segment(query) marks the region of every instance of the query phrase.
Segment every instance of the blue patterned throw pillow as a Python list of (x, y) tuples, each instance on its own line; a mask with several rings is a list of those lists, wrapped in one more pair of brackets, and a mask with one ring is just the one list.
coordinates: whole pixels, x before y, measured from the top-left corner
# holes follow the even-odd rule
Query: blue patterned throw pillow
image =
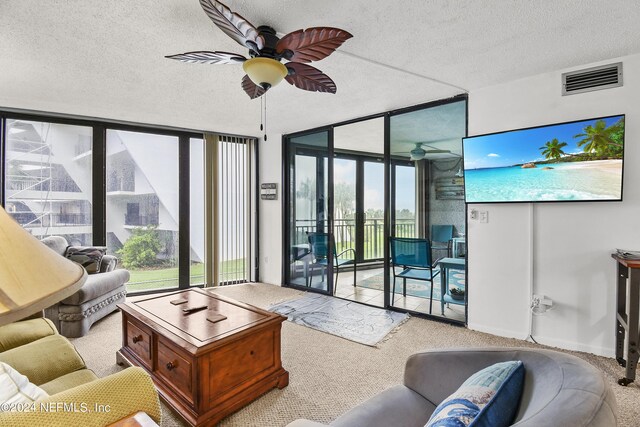
[(524, 367), (521, 361), (509, 361), (494, 364), (476, 373), (470, 377), (451, 395), (440, 404), (435, 410), (425, 427), (499, 427), (510, 426), (517, 412), (524, 381)]

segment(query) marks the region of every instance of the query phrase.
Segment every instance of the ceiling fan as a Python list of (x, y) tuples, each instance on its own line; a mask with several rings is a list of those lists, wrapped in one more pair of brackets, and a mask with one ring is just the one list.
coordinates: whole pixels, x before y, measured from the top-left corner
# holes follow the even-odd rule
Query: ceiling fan
[[(442, 149), (438, 149), (425, 144), (426, 143), (419, 142), (415, 144), (415, 148), (408, 152), (411, 161), (415, 161), (424, 159), (427, 155), (432, 154), (452, 154), (458, 156), (450, 150)], [(407, 152), (403, 152), (399, 153), (392, 153), (398, 155), (405, 155), (406, 157)], [(424, 146), (429, 148), (426, 150), (422, 147)]]
[[(223, 3), (213, 0), (199, 0), (204, 11), (219, 28), (238, 43), (249, 49), (249, 59), (240, 54), (218, 51), (197, 51), (165, 56), (168, 58), (190, 63), (223, 64), (243, 64), (243, 69), (247, 73), (242, 80), (242, 88), (252, 99), (262, 96), (265, 92), (284, 79), (289, 83), (303, 90), (332, 93), (336, 93), (336, 86), (332, 79), (319, 70), (306, 64), (327, 57), (352, 36), (349, 32), (337, 28), (327, 27), (317, 27), (297, 30), (279, 38), (274, 29), (268, 26), (255, 27), (239, 14), (233, 12)], [(282, 60), (290, 61), (283, 64)]]

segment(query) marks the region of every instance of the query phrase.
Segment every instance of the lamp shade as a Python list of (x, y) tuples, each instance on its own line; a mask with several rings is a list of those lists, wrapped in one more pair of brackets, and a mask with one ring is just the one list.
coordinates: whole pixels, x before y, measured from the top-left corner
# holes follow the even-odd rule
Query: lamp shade
[(257, 85), (267, 89), (276, 85), (281, 82), (288, 73), (287, 68), (281, 63), (273, 59), (262, 57), (257, 57), (248, 60), (243, 63), (243, 68), (251, 80)]
[(83, 267), (61, 256), (47, 247), (24, 229), (9, 216), (4, 209), (0, 206), (0, 325), (4, 325), (31, 315), (46, 308), (75, 293), (83, 284), (87, 278), (87, 274)]

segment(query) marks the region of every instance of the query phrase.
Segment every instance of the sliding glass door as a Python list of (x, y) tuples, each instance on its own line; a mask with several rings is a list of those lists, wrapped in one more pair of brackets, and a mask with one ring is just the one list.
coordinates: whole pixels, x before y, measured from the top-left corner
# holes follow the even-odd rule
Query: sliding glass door
[[(446, 261), (458, 267), (443, 283), (439, 258), (460, 256), (464, 251), (465, 206), (459, 190), (451, 191), (450, 186), (461, 185), (462, 137), (466, 136), (466, 96), (386, 113), (356, 121), (337, 124), (320, 131), (303, 132), (284, 137), (285, 185), (284, 251), (285, 257), (284, 285), (330, 293), (338, 297), (377, 306), (444, 318), (453, 322), (466, 322), (466, 301), (459, 296), (467, 294), (463, 260)], [(393, 260), (391, 244), (405, 238), (397, 258)], [(328, 236), (322, 249), (313, 241), (320, 235)], [(418, 266), (407, 265), (414, 255), (421, 260)], [(443, 237), (432, 230), (447, 229), (449, 233)], [(454, 299), (449, 288), (458, 288)], [(424, 247), (412, 249), (414, 242)]]
[(330, 200), (331, 202), (330, 178), (333, 162), (329, 154), (329, 132), (323, 131), (294, 137), (288, 139), (286, 153), (288, 166), (286, 170), (288, 190), (285, 194), (286, 213), (288, 220), (285, 229), (285, 283), (294, 287), (311, 288), (318, 291), (328, 293), (333, 291), (333, 270), (334, 240), (331, 232)]
[(363, 161), (363, 181), (362, 183), (363, 191), (361, 215), (362, 227), (362, 262), (383, 260), (384, 254), (384, 164), (381, 157), (377, 159)]
[[(464, 322), (466, 318), (466, 283), (463, 259), (451, 273), (443, 276), (442, 266), (439, 260), (453, 255), (451, 248), (464, 230), (465, 208), (463, 197), (449, 191), (443, 191), (440, 182), (456, 181), (462, 157), (462, 139), (466, 134), (466, 100), (454, 102), (445, 102), (426, 108), (391, 115), (389, 122), (389, 149), (391, 154), (389, 211), (391, 219), (390, 235), (394, 239), (395, 257), (391, 256), (390, 263), (388, 297), (391, 307), (438, 317), (457, 322)], [(417, 266), (407, 266), (402, 263), (408, 254), (414, 255)], [(455, 299), (451, 295), (451, 288), (455, 288), (464, 295)], [(448, 231), (443, 235), (434, 231), (442, 228)]]
[(391, 200), (393, 204), (391, 208), (392, 235), (395, 237), (417, 237), (425, 235), (418, 229), (417, 218), (426, 214), (424, 211), (419, 211), (420, 206), (417, 199), (416, 186), (416, 166), (411, 162), (395, 160), (391, 166), (391, 172), (393, 184), (391, 189), (392, 193)]
[(384, 222), (383, 198), (384, 190), (384, 165), (381, 159), (372, 158), (368, 156), (344, 156), (337, 153), (334, 159), (334, 235), (338, 253), (353, 247), (354, 252), (345, 253), (345, 259), (354, 259), (359, 263), (383, 260), (384, 238), (383, 228)]

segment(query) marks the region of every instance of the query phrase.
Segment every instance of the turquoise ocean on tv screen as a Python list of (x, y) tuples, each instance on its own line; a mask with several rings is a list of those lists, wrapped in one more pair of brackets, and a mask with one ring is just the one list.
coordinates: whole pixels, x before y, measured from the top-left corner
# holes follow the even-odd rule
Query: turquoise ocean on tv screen
[[(621, 199), (622, 160), (607, 160), (603, 161), (591, 161), (587, 164), (567, 163), (557, 163), (546, 165), (539, 164), (534, 168), (523, 168), (519, 166), (465, 170), (465, 179), (466, 201), (470, 203), (479, 202), (537, 201), (592, 200), (617, 200)], [(553, 169), (543, 169), (549, 166)]]

